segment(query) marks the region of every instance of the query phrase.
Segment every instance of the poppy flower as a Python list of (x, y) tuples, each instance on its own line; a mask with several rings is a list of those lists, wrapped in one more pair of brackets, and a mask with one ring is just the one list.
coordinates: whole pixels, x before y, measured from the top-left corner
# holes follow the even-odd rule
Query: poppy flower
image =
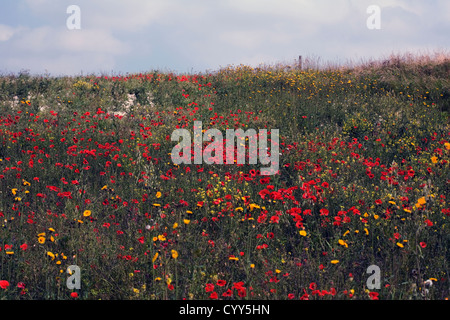
[(217, 284), (217, 285), (222, 287), (226, 285), (226, 280), (218, 280), (216, 284)]
[(231, 297), (233, 292), (231, 291), (233, 290), (229, 289), (223, 293), (222, 296), (225, 297)]
[(0, 280), (0, 287), (1, 289), (5, 289), (10, 285), (8, 281), (4, 280)]
[(205, 291), (208, 292), (212, 292), (214, 289), (214, 284), (210, 283), (207, 283), (205, 286)]
[(379, 300), (379, 293), (377, 292), (369, 292), (369, 296), (371, 300)]

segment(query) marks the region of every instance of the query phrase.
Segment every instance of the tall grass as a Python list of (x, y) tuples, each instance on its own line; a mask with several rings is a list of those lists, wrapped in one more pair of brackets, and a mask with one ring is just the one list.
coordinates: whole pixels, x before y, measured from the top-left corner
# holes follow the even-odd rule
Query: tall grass
[[(449, 154), (449, 56), (426, 57), (399, 56), (351, 67), (285, 66), (264, 67), (232, 66), (211, 73), (182, 75), (155, 71), (124, 76), (49, 77), (26, 74), (6, 75), (0, 78), (0, 249), (0, 279), (9, 283), (0, 293), (3, 299), (70, 299), (74, 290), (81, 299), (442, 299), (449, 298)], [(280, 172), (272, 176), (260, 176), (259, 165), (174, 165), (169, 156), (174, 145), (169, 136), (177, 127), (192, 130), (194, 120), (202, 120), (205, 128), (280, 129)], [(77, 264), (81, 271), (81, 290), (66, 288), (67, 268)], [(381, 271), (381, 289), (367, 289), (367, 267), (377, 264)], [(424, 284), (430, 278), (433, 286)]]

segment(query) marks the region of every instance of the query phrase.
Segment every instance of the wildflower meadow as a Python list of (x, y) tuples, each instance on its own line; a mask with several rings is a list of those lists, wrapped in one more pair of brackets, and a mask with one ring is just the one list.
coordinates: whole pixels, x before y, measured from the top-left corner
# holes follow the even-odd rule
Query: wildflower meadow
[[(138, 74), (69, 76), (31, 75), (27, 72), (0, 76), (0, 299), (23, 300), (114, 300), (246, 300), (442, 300), (450, 298), (450, 117), (450, 58), (400, 56), (350, 67), (278, 66), (251, 67), (243, 65), (225, 67), (217, 71), (191, 74), (152, 71)], [(232, 161), (210, 162), (205, 154), (196, 162), (195, 146), (182, 156), (190, 161), (174, 163), (174, 130), (186, 130), (195, 144), (194, 121), (203, 124), (198, 136), (211, 128), (224, 133), (210, 156)], [(246, 152), (242, 163), (225, 152), (226, 130), (267, 131), (265, 152), (277, 163), (275, 174), (262, 174), (261, 154), (250, 164), (250, 136), (233, 147)], [(202, 139), (197, 147), (204, 150), (212, 143)], [(272, 140), (275, 129), (280, 136)]]

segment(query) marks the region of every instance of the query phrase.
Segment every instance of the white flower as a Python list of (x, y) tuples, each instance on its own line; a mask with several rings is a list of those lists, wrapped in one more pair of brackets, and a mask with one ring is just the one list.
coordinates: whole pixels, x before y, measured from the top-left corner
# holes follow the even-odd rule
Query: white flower
[(429, 279), (424, 282), (424, 286), (427, 288), (432, 286), (433, 284), (432, 280), (430, 279)]

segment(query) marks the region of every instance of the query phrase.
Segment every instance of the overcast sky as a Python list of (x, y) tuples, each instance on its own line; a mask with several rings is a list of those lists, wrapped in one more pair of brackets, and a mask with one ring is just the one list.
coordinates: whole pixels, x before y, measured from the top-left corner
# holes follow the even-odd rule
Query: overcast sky
[[(230, 65), (245, 64), (255, 66), (262, 64), (293, 63), (299, 55), (336, 63), (356, 62), (388, 56), (392, 53), (433, 53), (437, 51), (447, 51), (450, 46), (450, 0), (211, 0), (0, 0), (0, 73), (16, 73), (24, 69), (33, 74), (47, 73), (53, 75), (108, 74), (112, 75), (160, 70), (180, 73), (212, 71)], [(375, 22), (374, 12), (368, 13), (367, 9), (371, 4), (380, 7), (380, 29), (368, 29), (367, 22)], [(79, 6), (79, 21), (74, 11), (66, 12), (70, 5)], [(72, 29), (67, 26), (74, 26), (79, 22), (80, 29)]]

